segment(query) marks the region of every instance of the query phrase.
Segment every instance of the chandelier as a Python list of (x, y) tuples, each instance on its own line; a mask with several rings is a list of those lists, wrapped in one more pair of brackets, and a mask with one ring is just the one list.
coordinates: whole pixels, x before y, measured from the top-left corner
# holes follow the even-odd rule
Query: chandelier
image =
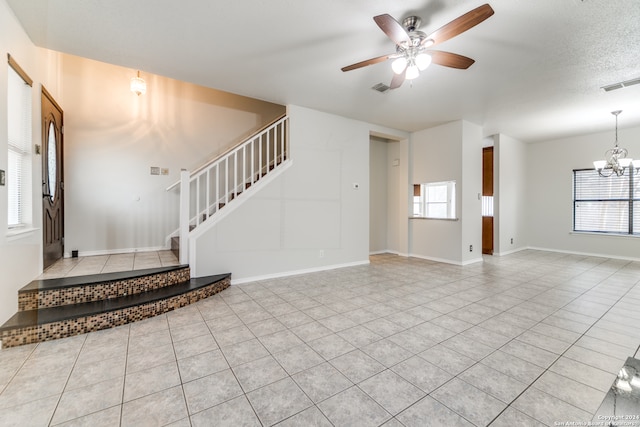
[(605, 160), (598, 160), (593, 162), (595, 168), (601, 177), (610, 177), (615, 173), (616, 176), (623, 176), (626, 168), (629, 173), (638, 173), (638, 168), (633, 167), (633, 159), (627, 157), (628, 151), (624, 148), (620, 148), (618, 145), (618, 116), (623, 110), (617, 110), (610, 113), (616, 117), (615, 134), (615, 146), (605, 152)]

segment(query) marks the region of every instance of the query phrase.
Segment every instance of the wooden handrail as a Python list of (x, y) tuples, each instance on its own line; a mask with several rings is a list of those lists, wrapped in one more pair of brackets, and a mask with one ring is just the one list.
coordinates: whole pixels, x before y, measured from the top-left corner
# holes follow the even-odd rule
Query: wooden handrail
[(211, 159), (204, 164), (198, 167), (191, 172), (192, 175), (196, 174), (220, 158), (223, 157), (237, 148), (249, 140), (253, 138), (283, 118), (286, 117), (286, 113), (284, 113), (275, 119), (260, 128), (252, 133), (247, 137), (242, 139), (240, 142), (229, 148), (222, 153)]
[[(288, 115), (282, 115), (245, 139), (242, 143), (235, 146), (192, 173), (183, 169), (181, 173), (180, 188), (180, 211), (179, 228), (172, 235), (180, 233), (181, 247), (188, 240), (188, 236), (193, 228), (197, 227), (247, 190), (268, 175), (277, 169), (279, 165), (290, 165), (288, 137)], [(195, 204), (190, 203), (190, 195), (195, 186)], [(195, 206), (195, 214), (193, 217), (190, 211)], [(166, 188), (170, 191), (176, 184)]]
[[(284, 118), (287, 115), (286, 112), (279, 116), (250, 134), (250, 135), (244, 138), (238, 143), (232, 146), (223, 152), (217, 155), (192, 171), (191, 172), (191, 176), (192, 176), (205, 169), (219, 159), (225, 156), (234, 150), (238, 147), (255, 137), (265, 130)], [(180, 181), (178, 181), (167, 187), (166, 191), (168, 191), (179, 185)]]

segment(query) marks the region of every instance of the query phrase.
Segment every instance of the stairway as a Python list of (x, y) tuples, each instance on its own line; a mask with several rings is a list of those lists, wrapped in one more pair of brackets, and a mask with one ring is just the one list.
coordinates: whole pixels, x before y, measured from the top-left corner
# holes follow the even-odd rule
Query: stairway
[(193, 236), (193, 231), (204, 224), (211, 226), (247, 199), (246, 193), (252, 193), (259, 187), (280, 174), (291, 165), (288, 138), (288, 117), (283, 115), (219, 156), (190, 172), (185, 170), (181, 171), (181, 179), (167, 187), (167, 191), (180, 191), (179, 227), (168, 236), (173, 253), (184, 263), (193, 263), (192, 255), (185, 254), (184, 259), (180, 254), (180, 246)]
[[(250, 178), (238, 187), (237, 191), (231, 192), (226, 199), (227, 203), (220, 201), (215, 208), (211, 206), (208, 213), (201, 213), (201, 224), (228, 205), (240, 198), (246, 190), (248, 190), (253, 186), (260, 184), (260, 180), (273, 171), (285, 161), (281, 158), (278, 158), (274, 160), (275, 161), (259, 173), (252, 179)], [(170, 249), (177, 259), (180, 259), (180, 238), (177, 234), (179, 230), (175, 230), (170, 237)], [(192, 219), (189, 225), (189, 232), (193, 231), (197, 226), (193, 223), (197, 220)]]
[(191, 279), (188, 265), (179, 266), (42, 280), (35, 280), (18, 291), (18, 312), (0, 327), (0, 338), (3, 348), (51, 340), (118, 326), (164, 313), (187, 305), (216, 294), (230, 285), (230, 273)]

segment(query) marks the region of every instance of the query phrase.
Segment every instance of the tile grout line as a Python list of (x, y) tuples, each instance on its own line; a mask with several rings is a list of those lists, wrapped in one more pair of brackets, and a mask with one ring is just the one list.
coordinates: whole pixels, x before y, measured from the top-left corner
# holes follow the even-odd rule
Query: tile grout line
[[(257, 413), (253, 405), (249, 399), (240, 382), (232, 368), (217, 339), (216, 339), (214, 334), (207, 322), (202, 315), (200, 309), (196, 303), (196, 307), (209, 331), (221, 354), (235, 379), (243, 393), (242, 397), (244, 397), (251, 408), (259, 423), (264, 426)], [(233, 310), (226, 302), (221, 296), (222, 302), (237, 316)], [(233, 399), (233, 398), (226, 401), (219, 403), (211, 407), (218, 406), (229, 401)], [(191, 414), (189, 414), (189, 419), (191, 423)], [(240, 320), (245, 327), (244, 321)], [(208, 407), (202, 411), (209, 409)], [(185, 398), (186, 401), (186, 395)]]
[[(555, 311), (544, 318), (538, 321), (533, 325), (532, 326), (511, 339), (501, 346), (488, 354), (481, 359), (475, 362), (475, 363), (468, 367), (463, 371), (455, 375), (447, 381), (434, 389), (431, 392), (427, 393), (427, 396), (431, 396), (432, 393), (443, 387), (454, 379), (459, 377), (461, 373), (466, 371), (474, 366), (481, 363), (481, 361), (498, 351), (507, 344), (517, 339), (517, 337), (531, 330), (531, 328), (532, 328), (541, 323), (547, 318), (551, 316), (556, 313), (564, 307), (571, 303), (584, 294), (600, 284), (604, 279), (599, 282), (590, 288), (574, 298), (568, 303), (561, 307), (560, 307)], [(545, 368), (545, 370), (537, 377), (519, 394), (509, 403), (507, 403), (507, 406), (494, 417), (489, 423), (490, 424), (496, 420), (504, 411), (510, 407), (512, 403), (532, 386), (534, 382), (538, 380), (548, 369), (549, 368)], [(448, 408), (450, 410), (463, 418), (468, 421), (471, 422), (471, 420), (469, 420), (465, 417), (443, 403), (432, 397), (434, 399), (444, 406)], [(569, 347), (552, 362), (550, 366), (554, 363), (570, 348), (583, 336), (580, 336), (573, 344), (569, 345)], [(508, 311), (509, 310), (504, 310), (484, 320), (483, 321), (489, 320), (504, 313)], [(525, 300), (523, 300), (523, 302), (530, 301), (530, 300), (547, 291), (552, 289), (554, 288), (547, 288), (547, 289), (539, 294)], [(408, 409), (424, 399), (424, 397), (413, 404), (403, 410), (404, 411)], [(474, 303), (469, 303), (464, 306), (452, 311), (456, 311), (469, 305), (473, 304)], [(475, 325), (470, 327), (466, 329), (465, 330), (465, 331), (470, 329), (474, 327), (481, 327), (477, 324)], [(467, 383), (467, 382), (460, 378), (461, 381), (463, 381), (468, 384), (472, 387), (477, 388), (472, 384)], [(436, 345), (437, 345), (441, 344), (449, 339), (449, 338), (437, 343)], [(449, 315), (451, 312), (447, 313), (440, 316), (435, 317), (437, 318), (441, 317), (445, 315)], [(463, 332), (460, 332), (450, 338), (452, 338), (461, 334)], [(455, 352), (459, 354), (462, 354), (452, 349), (448, 349)], [(592, 269), (593, 268), (591, 268), (581, 273), (582, 274)], [(607, 277), (611, 277), (611, 276), (616, 273), (612, 273)], [(478, 389), (480, 391), (486, 393), (482, 389)], [(495, 398), (496, 397), (487, 393), (488, 395)], [(525, 282), (524, 284), (529, 283), (532, 281), (530, 280), (529, 282)], [(519, 359), (521, 359), (516, 356), (512, 356)], [(583, 335), (588, 331), (588, 330), (583, 333)], [(474, 287), (470, 288), (468, 289), (473, 289)], [(456, 293), (452, 294), (450, 295), (456, 295), (454, 294)], [(471, 339), (473, 341), (477, 341), (472, 339)], [(498, 399), (496, 399), (500, 401), (502, 400)], [(454, 332), (456, 331), (452, 331), (450, 332)], [(496, 333), (500, 335), (502, 334)], [(427, 363), (431, 363), (429, 362), (427, 361)], [(415, 384), (412, 385), (416, 386)], [(420, 357), (419, 354), (418, 357)], [(562, 329), (564, 328), (559, 328)], [(569, 402), (564, 402), (567, 403)]]
[[(66, 379), (65, 384), (59, 396), (55, 407), (50, 416), (48, 424), (50, 426), (52, 423), (56, 413), (58, 409), (63, 396), (65, 392), (74, 369), (77, 364), (80, 354), (86, 343), (87, 336), (85, 336), (81, 347), (76, 356), (72, 366)], [(64, 420), (63, 422), (72, 421), (70, 420)], [(38, 343), (39, 347), (41, 343)]]
[[(550, 366), (558, 360), (559, 358), (564, 356), (568, 350), (569, 350), (583, 337), (594, 327), (596, 326), (597, 322), (601, 320), (608, 314), (613, 310), (614, 310), (616, 305), (625, 297), (631, 292), (633, 291), (635, 285), (631, 285), (615, 302), (611, 303), (605, 303), (610, 307), (584, 331), (581, 334), (572, 344), (568, 344), (568, 348), (567, 348), (552, 362)], [(558, 308), (557, 310), (543, 318), (544, 319), (539, 320), (533, 325), (513, 338), (512, 338), (507, 342), (511, 342), (524, 333), (525, 333), (535, 327), (541, 323), (557, 328), (573, 332), (569, 329), (565, 329), (564, 327), (560, 326), (556, 326), (548, 323), (544, 323), (548, 318), (557, 314), (561, 310), (569, 304), (574, 302), (581, 297), (588, 293), (596, 287), (602, 285), (602, 281), (607, 280), (602, 278), (602, 280), (590, 288), (583, 290), (581, 294), (580, 294), (574, 298), (568, 303), (563, 306)], [(542, 374), (535, 378), (532, 383), (530, 383), (528, 387), (513, 400), (507, 406), (496, 418), (498, 418), (504, 411), (510, 407), (512, 403), (528, 389), (534, 384), (537, 379), (550, 369), (547, 366)], [(296, 292), (301, 291), (301, 286), (297, 286), (297, 283), (289, 282), (282, 282), (280, 286), (284, 287), (285, 285), (292, 287), (286, 292)], [(242, 325), (246, 327), (250, 324), (256, 323), (255, 322), (247, 323), (244, 317), (240, 316), (232, 309), (229, 306), (222, 298), (220, 301), (224, 302), (226, 307), (228, 307), (234, 315), (240, 319)], [(335, 284), (333, 280), (328, 280), (328, 281), (320, 283), (319, 284), (322, 288), (328, 290), (335, 289)], [(240, 289), (254, 302), (271, 314), (271, 317), (277, 319), (277, 317), (270, 313), (267, 309), (267, 307), (263, 306), (259, 303), (252, 297), (250, 293), (246, 292), (242, 288)], [(198, 309), (203, 320), (207, 326), (209, 332), (217, 346), (218, 343), (216, 339), (213, 335), (213, 333), (209, 326), (205, 321), (199, 306), (196, 306)], [(488, 355), (466, 368), (469, 369), (473, 366), (477, 365), (477, 364), (482, 362), (485, 358), (499, 350), (506, 344), (503, 344), (502, 346), (496, 349)], [(482, 300), (478, 300), (474, 301), (466, 301), (467, 303), (464, 307), (477, 304), (484, 305), (478, 302)], [(386, 316), (381, 316), (377, 313), (373, 313), (377, 315), (376, 319), (385, 319), (388, 317), (393, 315), (393, 313)], [(562, 286), (562, 284), (552, 287), (546, 288), (542, 293), (546, 292), (550, 290), (556, 289), (560, 286)], [(469, 328), (465, 329), (465, 331), (472, 328), (479, 327), (484, 329), (484, 327), (479, 324), (474, 324)], [(408, 295), (401, 295), (395, 294), (391, 297), (400, 299), (405, 297)], [(468, 291), (469, 289), (480, 288), (483, 284), (478, 284), (477, 286), (469, 288), (465, 290), (461, 290), (460, 292)], [(403, 308), (400, 308), (396, 306), (393, 306), (399, 313), (407, 311)], [(252, 334), (252, 336), (256, 339), (264, 346), (260, 340), (260, 339), (254, 332), (250, 330)], [(501, 314), (507, 312), (507, 310), (502, 310), (501, 312), (487, 319), (482, 321), (485, 321)], [(220, 352), (225, 361), (227, 361), (227, 365), (229, 365), (227, 360), (219, 345), (218, 344), (218, 349), (220, 349)], [(18, 373), (24, 364), (28, 359), (28, 355), (25, 360), (21, 366), (14, 374), (14, 377)], [(274, 358), (282, 369), (282, 366), (269, 350), (268, 352), (269, 356)], [(442, 296), (442, 298), (450, 297), (456, 294), (456, 292)], [(330, 303), (325, 300), (323, 303), (320, 303), (321, 306), (330, 307), (326, 304)], [(449, 315), (450, 313), (441, 314), (435, 318), (440, 318)], [(289, 373), (285, 370), (287, 377), (292, 379), (295, 384), (295, 381)], [(127, 344), (127, 353), (131, 337), (129, 333)], [(182, 382), (182, 376), (179, 369), (178, 370), (179, 376), (182, 386), (184, 385)], [(177, 358), (176, 349), (177, 348), (173, 347), (174, 356), (176, 357), (176, 364), (177, 362)], [(362, 390), (358, 384), (352, 383), (351, 387), (355, 386), (362, 391)], [(528, 299), (522, 301), (529, 301), (534, 298), (541, 294), (533, 296)], [(376, 300), (370, 300), (370, 303), (380, 303), (380, 301)], [(171, 336), (172, 347), (175, 343), (173, 335)], [(311, 321), (321, 323), (318, 319), (312, 318)], [(446, 283), (445, 285), (453, 283), (458, 280), (453, 280)], [(123, 403), (121, 403), (121, 410), (120, 417), (122, 421), (122, 407)], [(493, 295), (508, 291), (509, 290), (503, 290), (500, 292), (492, 294)], [(426, 323), (434, 319), (422, 321), (421, 324)], [(289, 331), (292, 329), (285, 325), (285, 330)], [(454, 336), (461, 335), (464, 331), (454, 334)], [(301, 411), (286, 418), (287, 419), (294, 416), (300, 413)], [(592, 268), (584, 271), (580, 274), (587, 272), (594, 268), (593, 266)], [(620, 270), (619, 268), (616, 272), (610, 274), (608, 277), (610, 277)], [(391, 369), (386, 367), (382, 372), (388, 371)], [(297, 309), (297, 312), (305, 313), (303, 310)], [(388, 337), (383, 337), (378, 341), (390, 338)], [(235, 376), (235, 373), (231, 367), (229, 366), (229, 368)], [(308, 345), (308, 343), (303, 340), (303, 345)], [(75, 364), (79, 359), (79, 354), (76, 358)], [(453, 378), (459, 377), (460, 373), (459, 372), (457, 376), (456, 374)], [(336, 310), (340, 314), (344, 314), (344, 312)], [(323, 363), (331, 363), (325, 359)], [(367, 286), (364, 284), (359, 287), (363, 288)], [(402, 286), (410, 284), (403, 282)], [(376, 288), (376, 291), (382, 292), (382, 290)], [(246, 397), (247, 393), (244, 393), (244, 389), (242, 394)], [(32, 354), (35, 350), (35, 346), (31, 351)], [(276, 295), (283, 295), (282, 291)], [(463, 308), (462, 306), (456, 310), (462, 310)], [(403, 327), (405, 331), (411, 329)], [(491, 329), (487, 328), (487, 331), (493, 332)], [(239, 383), (238, 379), (239, 378), (235, 377), (236, 381)], [(267, 290), (271, 289), (265, 286), (265, 289)], [(412, 406), (411, 404), (408, 408), (403, 409), (403, 411), (407, 409)], [(363, 324), (359, 323), (356, 325), (360, 326)], [(332, 330), (333, 334), (337, 334), (337, 333)], [(579, 360), (576, 362), (585, 363)], [(254, 410), (252, 405), (253, 412), (257, 416)], [(171, 328), (169, 326), (169, 332), (171, 332)], [(356, 349), (360, 350), (360, 347), (356, 347)], [(305, 393), (303, 389), (302, 391), (306, 396), (306, 391)], [(66, 381), (69, 382), (69, 376)], [(184, 386), (183, 388), (183, 397), (184, 395)], [(362, 308), (360, 305), (357, 309)], [(499, 277), (497, 276), (498, 278), (494, 280), (499, 280)], [(497, 331), (493, 333), (499, 334)], [(452, 350), (450, 351), (456, 352), (456, 350)], [(588, 362), (587, 365), (592, 366)], [(364, 390), (363, 393), (368, 394)], [(318, 406), (314, 402), (314, 406)], [(392, 418), (396, 418), (392, 414)], [(483, 273), (478, 273), (479, 276)], [(70, 376), (73, 372), (73, 367)], [(126, 365), (125, 367), (125, 374), (126, 372)], [(186, 395), (185, 397), (185, 404), (186, 402)], [(59, 398), (58, 403), (61, 402)], [(189, 419), (190, 421), (190, 415), (188, 415)], [(124, 389), (123, 390), (123, 397), (124, 395)], [(305, 280), (304, 283), (308, 283)], [(508, 289), (514, 289), (512, 287)], [(314, 298), (313, 296), (308, 298)], [(592, 298), (596, 300), (596, 297)], [(548, 335), (540, 333), (542, 335)], [(278, 421), (280, 422), (285, 419)], [(83, 346), (87, 343), (85, 342)], [(492, 423), (495, 419), (491, 421)], [(522, 284), (519, 284), (520, 287)], [(616, 287), (617, 290), (619, 287)], [(315, 295), (316, 298), (318, 295)], [(418, 355), (419, 353), (414, 354)], [(526, 283), (530, 283), (530, 281)], [(458, 279), (463, 280), (465, 279)], [(278, 331), (274, 332), (277, 333)], [(472, 340), (476, 341), (475, 339)], [(418, 400), (421, 401), (422, 399)], [(308, 407), (311, 408), (312, 406)], [(168, 316), (167, 319), (168, 322)], [(518, 356), (512, 356), (517, 357)], [(421, 292), (423, 291), (418, 291)], [(347, 298), (349, 297), (344, 297)], [(598, 301), (593, 301), (596, 302)], [(332, 395), (333, 396), (336, 394)], [(124, 387), (124, 383), (123, 386)]]
[[(521, 396), (534, 385), (535, 382), (548, 372), (550, 367), (554, 365), (559, 359), (583, 337), (587, 334), (591, 328), (607, 314), (615, 305), (635, 287), (635, 285), (633, 285), (621, 296), (588, 328), (572, 343), (546, 368), (544, 368), (544, 371), (539, 375), (520, 393), (498, 414), (490, 421), (488, 425), (490, 425), (503, 413)], [(559, 308), (553, 313), (545, 318), (545, 319), (556, 313), (582, 296), (593, 289), (602, 284), (602, 282), (616, 274), (620, 269), (618, 269), (602, 280), (575, 298), (570, 302)], [(555, 396), (551, 396), (566, 403), (574, 407), (576, 407), (570, 403), (565, 401)], [(542, 323), (543, 319), (536, 324)], [(548, 394), (541, 390), (539, 390), (543, 393)], [(589, 385), (583, 384), (589, 387)], [(586, 270), (588, 271), (592, 269)], [(583, 409), (577, 408), (581, 410)], [(516, 410), (518, 409), (514, 408)]]

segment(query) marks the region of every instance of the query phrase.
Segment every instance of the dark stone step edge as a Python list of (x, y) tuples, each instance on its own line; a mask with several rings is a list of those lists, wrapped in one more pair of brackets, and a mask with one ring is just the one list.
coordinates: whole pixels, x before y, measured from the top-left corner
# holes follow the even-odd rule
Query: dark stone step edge
[(93, 302), (61, 306), (36, 310), (20, 311), (15, 314), (0, 327), (0, 332), (15, 329), (31, 327), (56, 322), (111, 312), (167, 299), (209, 286), (230, 277), (230, 273), (197, 278), (193, 278), (188, 281), (166, 287), (131, 295)]
[(132, 279), (177, 271), (189, 267), (188, 265), (179, 265), (175, 266), (163, 267), (127, 271), (68, 277), (49, 279), (38, 279), (34, 280), (19, 290), (18, 293), (22, 293), (70, 288), (80, 286), (88, 286), (117, 281)]

